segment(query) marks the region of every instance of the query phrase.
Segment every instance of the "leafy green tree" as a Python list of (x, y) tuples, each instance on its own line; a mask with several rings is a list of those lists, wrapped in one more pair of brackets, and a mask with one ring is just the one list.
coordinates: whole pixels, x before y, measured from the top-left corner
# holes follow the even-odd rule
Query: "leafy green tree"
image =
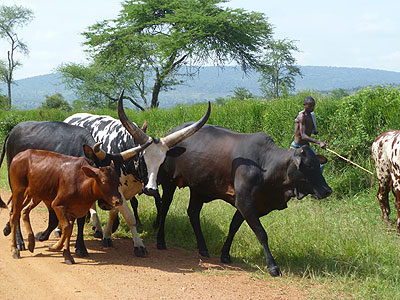
[(328, 94), (333, 98), (339, 100), (345, 97), (350, 95), (347, 90), (343, 89), (344, 88), (341, 88), (333, 90)]
[(15, 60), (15, 53), (19, 52), (25, 55), (29, 53), (28, 46), (17, 36), (17, 29), (29, 23), (33, 18), (33, 13), (30, 9), (15, 5), (12, 6), (0, 5), (0, 38), (5, 38), (10, 45), (10, 49), (7, 53), (7, 62), (1, 59), (0, 68), (0, 81), (7, 83), (8, 89), (8, 99), (7, 104), (10, 109), (11, 105), (11, 85), (13, 82), (13, 71), (22, 64), (19, 61)]
[(8, 100), (7, 96), (0, 93), (0, 109), (6, 109), (8, 106)]
[(243, 87), (235, 87), (233, 91), (232, 90), (233, 94), (234, 94), (232, 98), (238, 100), (243, 100), (254, 99), (255, 97), (249, 90)]
[(42, 104), (41, 109), (57, 109), (65, 111), (70, 111), (73, 109), (60, 93), (56, 93), (56, 94), (50, 96), (46, 95), (46, 101), (43, 103)]
[[(256, 68), (259, 64), (259, 54), (271, 39), (272, 27), (263, 14), (239, 9), (222, 8), (221, 4), (227, 2), (223, 0), (144, 0), (140, 1), (128, 0), (123, 3), (123, 7), (118, 17), (113, 20), (106, 20), (91, 26), (87, 32), (83, 33), (86, 45), (92, 61), (87, 68), (101, 68), (104, 72), (100, 76), (111, 85), (108, 97), (113, 102), (118, 92), (122, 87), (131, 89), (132, 96), (131, 100), (138, 108), (141, 102), (145, 108), (159, 107), (159, 93), (182, 83), (187, 76), (192, 76), (198, 72), (198, 67), (181, 68), (185, 66), (200, 66), (206, 63), (212, 63), (219, 66), (233, 62), (241, 66), (244, 71)], [(88, 89), (88, 85), (75, 85), (75, 88)], [(60, 69), (61, 74), (66, 75), (65, 66)]]
[(284, 40), (276, 40), (272, 41), (266, 50), (265, 55), (259, 68), (261, 75), (259, 81), (261, 85), (260, 88), (266, 98), (274, 98), (278, 99), (294, 90), (295, 84), (295, 77), (302, 74), (299, 67), (295, 65), (296, 61), (292, 54), (293, 51), (299, 51), (293, 40), (282, 39)]

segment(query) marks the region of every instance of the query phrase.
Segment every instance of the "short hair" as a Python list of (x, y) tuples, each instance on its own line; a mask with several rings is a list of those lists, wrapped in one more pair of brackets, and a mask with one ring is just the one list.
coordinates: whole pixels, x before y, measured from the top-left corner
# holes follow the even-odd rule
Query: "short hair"
[(309, 102), (315, 103), (315, 101), (313, 97), (309, 96), (307, 97), (305, 97), (304, 100), (303, 104), (304, 104), (311, 103)]

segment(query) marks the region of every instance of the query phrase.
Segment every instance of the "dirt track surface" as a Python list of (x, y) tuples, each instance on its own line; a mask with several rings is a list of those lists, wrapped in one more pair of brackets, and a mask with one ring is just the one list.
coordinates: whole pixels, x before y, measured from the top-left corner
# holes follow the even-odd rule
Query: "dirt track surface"
[[(74, 243), (70, 247), (77, 264), (73, 265), (65, 265), (62, 253), (47, 251), (48, 247), (56, 242), (57, 238), (52, 234), (49, 240), (44, 242), (36, 242), (34, 253), (23, 251), (20, 259), (12, 259), (10, 238), (3, 235), (2, 230), (9, 217), (8, 211), (0, 208), (0, 299), (190, 299), (312, 299), (320, 299), (308, 287), (300, 288), (299, 285), (287, 284), (278, 279), (259, 279), (254, 277), (251, 272), (244, 271), (239, 265), (222, 265), (216, 257), (201, 260), (196, 251), (170, 248), (165, 251), (156, 250), (155, 244), (145, 243), (150, 255), (144, 258), (134, 257), (131, 239), (114, 239), (114, 248), (103, 248), (99, 240), (85, 240), (90, 257), (78, 259), (74, 253)], [(47, 212), (42, 204), (31, 213), (31, 221), (35, 234), (45, 228), (47, 223)], [(8, 191), (0, 190), (3, 200), (7, 200), (10, 195)]]

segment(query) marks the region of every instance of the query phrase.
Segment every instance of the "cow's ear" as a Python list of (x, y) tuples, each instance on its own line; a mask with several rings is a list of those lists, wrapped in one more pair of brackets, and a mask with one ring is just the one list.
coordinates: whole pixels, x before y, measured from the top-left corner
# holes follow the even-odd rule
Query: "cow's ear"
[(324, 156), (319, 154), (317, 156), (320, 162), (320, 164), (323, 164), (327, 163), (328, 159)]
[(83, 145), (83, 148), (85, 156), (92, 161), (96, 161), (96, 157), (94, 153), (94, 151), (91, 147), (87, 145)]
[(96, 173), (95, 168), (91, 168), (86, 166), (82, 166), (82, 170), (85, 174), (86, 176), (94, 178), (97, 178), (98, 176), (97, 171)]

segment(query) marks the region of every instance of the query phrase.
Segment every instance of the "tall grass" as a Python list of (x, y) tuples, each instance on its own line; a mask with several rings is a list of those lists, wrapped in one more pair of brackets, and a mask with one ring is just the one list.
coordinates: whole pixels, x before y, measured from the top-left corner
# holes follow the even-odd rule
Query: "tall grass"
[[(309, 198), (289, 201), (287, 209), (273, 212), (261, 219), (262, 223), (268, 234), (271, 251), (284, 274), (283, 280), (299, 279), (306, 284), (317, 284), (326, 288), (329, 299), (343, 298), (360, 299), (400, 299), (400, 258), (399, 254), (400, 238), (393, 225), (390, 229), (380, 219), (381, 212), (375, 195), (377, 187), (373, 176), (316, 147), (317, 151), (327, 156), (329, 161), (325, 168), (324, 175), (334, 192), (328, 199), (318, 200)], [(371, 144), (377, 135), (390, 128), (400, 129), (400, 91), (387, 87), (373, 87), (339, 100), (322, 96), (314, 92), (309, 92), (317, 99), (316, 112), (320, 134), (318, 138), (326, 142), (328, 147), (371, 170), (374, 169), (370, 155)], [(294, 119), (302, 108), (304, 93), (281, 101), (231, 101), (223, 106), (213, 104), (209, 123), (226, 127), (241, 132), (266, 131), (280, 147), (288, 147), (293, 138)], [(179, 106), (170, 110), (159, 109), (140, 113), (127, 110), (128, 117), (140, 126), (144, 120), (148, 121), (148, 134), (157, 137), (163, 136), (174, 127), (184, 122), (197, 120), (206, 112), (206, 104), (198, 104), (191, 106)], [(220, 199), (204, 205), (201, 215), (202, 227), (211, 256), (219, 256), (235, 209)], [(196, 249), (196, 241), (186, 211), (189, 199), (189, 189), (177, 190), (166, 221), (166, 245)], [(235, 237), (231, 251), (233, 260), (254, 271), (255, 276), (267, 276), (263, 250), (250, 228), (244, 223)], [(139, 211), (143, 224), (142, 238), (147, 242), (156, 240), (156, 232), (151, 227), (156, 215), (153, 198), (140, 195), (139, 200)], [(29, 114), (15, 112), (17, 120), (44, 117), (34, 111)], [(122, 223), (116, 235), (127, 238), (131, 233), (122, 219)], [(3, 164), (0, 175), (0, 186), (4, 188), (7, 184), (6, 171)], [(101, 113), (117, 117), (116, 111), (102, 111)], [(54, 119), (65, 119), (65, 115), (55, 114)], [(1, 122), (8, 117), (0, 114)], [(105, 223), (106, 216), (103, 212), (102, 219)], [(392, 211), (396, 210), (391, 202)]]

